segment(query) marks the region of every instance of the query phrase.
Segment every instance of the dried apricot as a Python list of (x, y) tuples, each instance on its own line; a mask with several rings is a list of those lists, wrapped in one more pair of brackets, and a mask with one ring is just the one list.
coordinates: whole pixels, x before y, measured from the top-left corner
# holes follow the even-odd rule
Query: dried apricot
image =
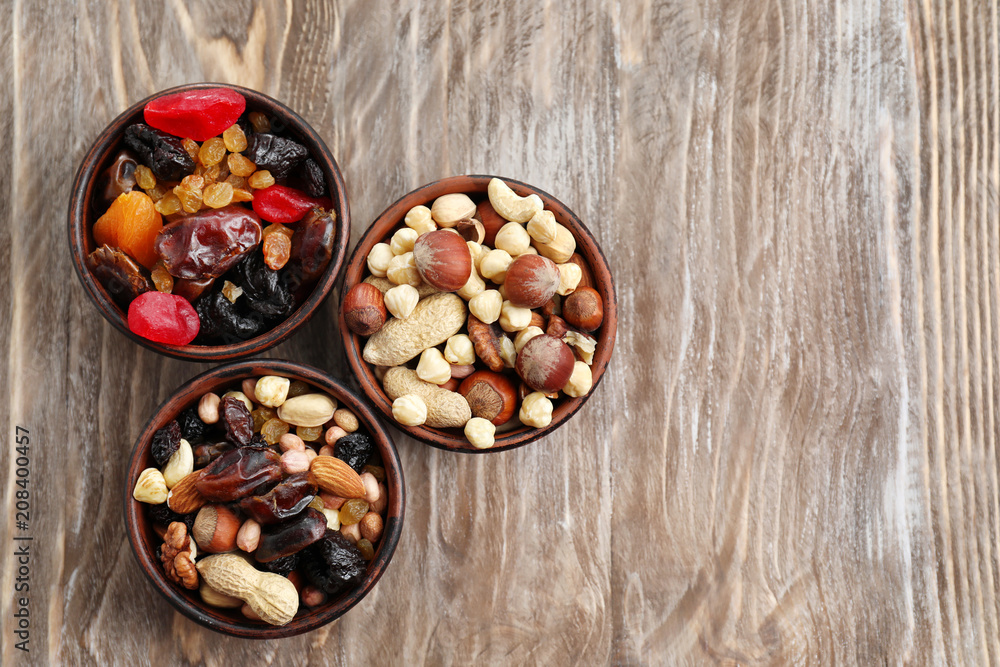
[(154, 248), (155, 238), (163, 228), (162, 217), (155, 209), (153, 200), (142, 191), (133, 191), (119, 195), (106, 212), (95, 222), (93, 229), (94, 239), (98, 246), (106, 244), (120, 249), (132, 257), (146, 268), (151, 269), (159, 259)]

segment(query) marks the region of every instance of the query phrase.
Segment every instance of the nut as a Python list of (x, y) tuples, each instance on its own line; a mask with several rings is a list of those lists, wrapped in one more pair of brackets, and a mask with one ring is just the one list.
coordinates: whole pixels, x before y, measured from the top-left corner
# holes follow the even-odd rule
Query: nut
[(168, 488), (160, 471), (155, 468), (147, 468), (141, 472), (139, 476), (133, 491), (133, 498), (140, 502), (151, 504), (161, 504), (167, 500), (168, 494)]
[(545, 318), (538, 312), (533, 310), (529, 326), (533, 326), (542, 329), (544, 329), (546, 326)]
[(503, 299), (498, 290), (485, 290), (471, 299), (468, 304), (469, 312), (481, 321), (487, 324), (491, 324), (499, 319), (503, 303)]
[(480, 202), (477, 206), (477, 216), (484, 226), (485, 237), (483, 243), (494, 247), (496, 234), (499, 230), (507, 221), (500, 216), (493, 208), (488, 199)]
[(517, 402), (516, 389), (511, 381), (505, 376), (498, 373), (483, 370), (475, 372), (463, 381), (458, 390), (460, 394), (464, 396), (470, 407), (471, 413), (474, 417), (485, 419), (496, 425), (501, 425), (505, 423), (513, 416)]
[(482, 259), (488, 251), (484, 246), (477, 242), (471, 241), (467, 241), (466, 245), (469, 249), (472, 260), (473, 267), (477, 272)]
[(323, 501), (326, 509), (334, 510), (335, 511), (339, 510), (347, 499), (342, 497), (320, 491), (319, 496)]
[(525, 397), (519, 412), (519, 419), (524, 425), (539, 428), (547, 427), (551, 423), (553, 406), (552, 402), (542, 393), (536, 391)]
[(334, 412), (333, 417), (335, 424), (347, 432), (350, 433), (357, 431), (360, 425), (357, 416), (350, 410), (346, 408), (340, 408)]
[(244, 394), (254, 403), (259, 402), (254, 391), (257, 380), (256, 378), (245, 378), (241, 384), (241, 388)]
[(413, 371), (404, 367), (396, 367), (387, 371), (384, 380), (384, 388), (389, 398), (394, 401), (401, 396), (412, 394), (419, 396), (425, 402), (427, 409), (426, 425), (433, 428), (462, 428), (471, 416), (469, 405), (461, 395), (422, 381)]
[(592, 372), (590, 366), (584, 362), (577, 360), (574, 365), (573, 371), (569, 380), (562, 390), (567, 396), (574, 397), (580, 397), (586, 395), (591, 390), (593, 383)]
[(393, 283), (397, 285), (407, 284), (415, 287), (419, 285), (423, 282), (415, 263), (413, 252), (409, 252), (394, 257), (389, 263), (387, 270), (387, 278)]
[(196, 485), (201, 478), (203, 470), (198, 470), (182, 478), (167, 494), (166, 501), (169, 509), (179, 514), (187, 514), (197, 511), (209, 501), (197, 491)]
[(471, 365), (475, 363), (475, 348), (470, 338), (464, 334), (456, 334), (448, 339), (445, 348), (443, 357), (451, 364), (466, 366)]
[(377, 243), (371, 249), (367, 257), (367, 266), (372, 275), (379, 277), (386, 277), (389, 265), (394, 256), (391, 247), (385, 243)]
[(505, 368), (514, 368), (516, 363), (516, 358), (517, 352), (513, 341), (505, 336), (500, 339), (501, 346), (500, 355), (504, 363)]
[(515, 352), (519, 353), (529, 340), (544, 333), (540, 327), (534, 326), (529, 326), (518, 333), (514, 340)]
[(537, 212), (543, 208), (543, 202), (535, 193), (525, 197), (520, 197), (505, 183), (499, 179), (495, 178), (490, 181), (488, 188), (489, 200), (494, 210), (501, 216), (507, 220), (520, 223), (524, 223), (530, 220)]
[(514, 260), (507, 251), (500, 249), (494, 249), (484, 254), (479, 265), (479, 271), (482, 277), (490, 280), (496, 284), (503, 284), (509, 267)]
[(464, 433), (469, 442), (477, 449), (484, 449), (492, 447), (495, 442), (495, 436), (496, 426), (485, 418), (474, 417), (469, 420), (464, 429)]
[(407, 226), (396, 231), (393, 235), (390, 241), (390, 248), (395, 255), (400, 255), (413, 250), (413, 245), (419, 235), (417, 231)]
[(388, 501), (388, 492), (385, 486), (381, 483), (378, 484), (379, 495), (372, 505), (372, 510), (380, 514), (385, 511)]
[(341, 526), (339, 516), (339, 512), (334, 510), (330, 509), (324, 507), (321, 511), (326, 519), (327, 523), (327, 529), (335, 531), (339, 531)]
[(187, 533), (187, 529), (184, 523), (178, 522), (172, 522), (164, 535), (164, 542), (160, 551), (160, 559), (164, 567), (165, 574), (169, 580), (191, 590), (198, 588), (198, 573), (194, 566), (194, 560), (196, 556), (196, 549), (195, 544)]
[(402, 284), (391, 288), (385, 294), (384, 300), (385, 306), (393, 316), (400, 319), (404, 319), (411, 314), (419, 301), (419, 294), (416, 288), (408, 284)]
[(202, 601), (211, 606), (219, 608), (232, 609), (243, 607), (244, 602), (240, 599), (222, 594), (214, 590), (203, 581), (199, 588), (199, 593)]
[(440, 195), (432, 204), (430, 210), (433, 220), (442, 227), (450, 228), (455, 226), (462, 220), (472, 218), (477, 209), (476, 205), (468, 195), (461, 193)]
[(557, 294), (564, 296), (572, 293), (580, 283), (583, 274), (580, 266), (572, 262), (557, 265), (560, 273), (559, 286), (557, 290)]
[(561, 315), (562, 300), (560, 295), (556, 295), (549, 302), (542, 307), (541, 312), (547, 319), (555, 315)]
[(470, 314), (468, 318), (468, 334), (475, 347), (476, 354), (486, 365), (492, 371), (499, 372), (504, 369), (504, 362), (501, 356), (501, 339), (505, 338), (499, 324), (495, 322), (488, 324), (480, 320), (474, 315)]
[(457, 291), (458, 295), (467, 301), (486, 290), (486, 285), (484, 281), (479, 275), (474, 266), (468, 279), (464, 286)]
[[(396, 285), (387, 278), (381, 278), (373, 276), (369, 276), (363, 282), (370, 284), (377, 288), (383, 295), (390, 289)], [(421, 281), (416, 287), (419, 297), (422, 298), (438, 292), (437, 289)]]
[(286, 433), (281, 435), (278, 442), (280, 449), (284, 452), (296, 450), (301, 451), (305, 451), (305, 443), (301, 437), (292, 433)]
[(507, 292), (507, 297), (514, 305), (525, 308), (537, 308), (542, 306), (554, 296), (560, 284), (561, 274), (559, 269), (555, 263), (548, 259), (537, 255), (520, 255), (510, 264), (504, 282)]
[(565, 334), (569, 331), (569, 328), (565, 321), (560, 317), (556, 315), (549, 316), (549, 319), (545, 331), (546, 334), (562, 339)]
[(338, 426), (332, 426), (325, 431), (324, 440), (327, 445), (334, 445), (338, 439), (347, 435), (347, 431)]
[(273, 408), (278, 408), (286, 401), (290, 385), (290, 379), (283, 377), (270, 375), (261, 377), (257, 382), (255, 388), (255, 393), (260, 403), (265, 406)]
[(596, 340), (585, 334), (573, 331), (568, 331), (562, 336), (562, 341), (574, 348), (575, 355), (581, 360), (590, 366), (593, 362), (593, 358), (596, 348)]
[(527, 385), (536, 391), (548, 393), (560, 390), (567, 384), (573, 372), (575, 359), (572, 350), (560, 339), (543, 334), (531, 338), (516, 356), (516, 370)]
[(290, 450), (283, 453), (281, 457), (281, 469), (287, 475), (291, 475), (308, 471), (310, 468), (311, 459), (304, 449), (302, 450)]
[(336, 401), (325, 394), (309, 393), (287, 399), (278, 409), (278, 417), (287, 423), (296, 426), (314, 427), (323, 425), (331, 419), (337, 406)]
[(600, 294), (594, 289), (590, 287), (581, 287), (568, 296), (563, 302), (563, 318), (572, 326), (587, 332), (593, 331), (599, 328), (603, 321), (603, 304)]
[(424, 351), (421, 355), (416, 368), (416, 374), (422, 380), (437, 385), (447, 382), (451, 377), (451, 367), (442, 354), (435, 346)]
[(381, 366), (397, 366), (410, 360), (426, 349), (440, 344), (459, 331), (465, 322), (466, 316), (465, 302), (458, 296), (450, 293), (437, 293), (422, 299), (407, 319), (392, 319), (378, 332), (368, 339), (363, 352), (363, 357), (368, 363)]
[(325, 592), (313, 585), (307, 585), (301, 590), (300, 597), (302, 602), (306, 607), (314, 608), (325, 604), (328, 598)]
[(591, 270), (585, 259), (579, 253), (573, 253), (567, 263), (573, 263), (580, 267), (581, 271), (581, 279), (578, 286), (593, 287), (595, 283)]
[(182, 438), (179, 446), (163, 468), (162, 475), (165, 484), (168, 489), (176, 485), (180, 480), (193, 471), (194, 467), (194, 460), (192, 447), (188, 441)]
[(507, 300), (502, 305), (499, 323), (502, 329), (507, 332), (512, 332), (519, 331), (530, 325), (531, 319), (531, 310), (527, 308), (519, 307)]
[(236, 538), (236, 546), (243, 551), (250, 553), (256, 550), (259, 543), (261, 532), (261, 524), (253, 519), (247, 519), (238, 530)]
[(203, 507), (199, 510), (192, 529), (191, 534), (202, 551), (210, 553), (222, 553), (235, 549), (238, 532), (241, 526), (239, 517), (225, 505), (211, 504)]
[(485, 239), (485, 228), (482, 222), (475, 220), (470, 220), (466, 219), (458, 222), (455, 228), (462, 237), (468, 242), (474, 242), (480, 245)]
[(235, 398), (243, 402), (246, 407), (248, 412), (251, 412), (254, 408), (253, 404), (246, 395), (239, 391), (229, 391), (222, 395), (222, 400), (229, 398)]
[(397, 423), (408, 426), (421, 426), (426, 422), (427, 416), (427, 406), (424, 400), (419, 396), (415, 394), (406, 394), (395, 399), (392, 404), (392, 414), (393, 418)]
[(359, 523), (359, 529), (363, 538), (368, 540), (373, 544), (379, 541), (383, 531), (383, 521), (381, 516), (377, 513), (370, 511), (363, 516)]
[[(451, 375), (452, 379), (463, 379), (475, 372), (475, 365), (461, 365), (451, 364)], [(473, 354), (475, 354), (474, 347), (473, 348)]]
[(362, 498), (366, 492), (359, 475), (345, 462), (335, 457), (327, 456), (317, 456), (312, 462), (309, 471), (309, 479), (323, 490), (329, 493), (345, 498)]
[(356, 523), (348, 525), (342, 525), (340, 531), (343, 536), (354, 544), (356, 544), (361, 538), (359, 524)]
[(406, 215), (404, 221), (405, 225), (415, 230), (420, 235), (427, 233), (436, 229), (436, 225), (432, 218), (431, 211), (427, 206), (419, 205), (410, 209)]
[(531, 239), (527, 232), (522, 225), (514, 222), (510, 222), (503, 226), (497, 234), (495, 241), (495, 248), (503, 250), (513, 257), (525, 254), (531, 246)]
[(557, 223), (552, 212), (545, 210), (540, 210), (527, 222), (526, 229), (530, 237), (534, 240), (540, 243), (551, 243), (556, 237), (556, 231)]
[(264, 621), (272, 625), (284, 625), (291, 621), (298, 609), (299, 597), (294, 585), (290, 580), (278, 574), (261, 572), (256, 569), (241, 556), (236, 554), (218, 554), (207, 556), (198, 562), (197, 569), (208, 585), (219, 593), (244, 600), (253, 612)]
[(366, 491), (364, 498), (370, 505), (374, 504), (379, 498), (380, 494), (378, 481), (372, 473), (368, 472), (363, 472), (360, 476)]
[(541, 255), (553, 260), (556, 264), (561, 264), (569, 261), (575, 251), (576, 245), (575, 239), (570, 231), (565, 227), (557, 223), (555, 239), (551, 243), (543, 244), (533, 240), (532, 245)]
[(445, 230), (437, 230), (419, 237), (414, 245), (413, 256), (416, 267), (423, 280), (441, 291), (450, 292), (458, 291), (467, 283), (472, 271), (472, 260), (470, 251), (464, 239), (460, 236)]
[(363, 336), (370, 336), (383, 326), (387, 318), (386, 307), (382, 293), (373, 285), (366, 283), (360, 283), (353, 286), (344, 297), (342, 308), (345, 323), (353, 333)]
[(210, 392), (203, 395), (200, 400), (198, 406), (198, 416), (205, 424), (214, 424), (218, 422), (219, 418), (219, 405), (222, 399), (216, 394)]

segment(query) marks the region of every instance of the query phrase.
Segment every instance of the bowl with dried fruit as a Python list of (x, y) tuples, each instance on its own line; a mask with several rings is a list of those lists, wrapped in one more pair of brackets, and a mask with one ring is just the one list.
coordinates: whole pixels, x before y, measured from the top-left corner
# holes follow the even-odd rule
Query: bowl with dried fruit
[(401, 533), (405, 501), (404, 480), (398, 456), (387, 429), (367, 403), (325, 372), (302, 364), (277, 360), (253, 360), (227, 363), (191, 379), (162, 404), (144, 427), (132, 451), (123, 497), (127, 533), (136, 559), (155, 589), (185, 616), (215, 631), (246, 638), (286, 637), (310, 631), (341, 616), (370, 592), (389, 564)]
[(423, 442), (444, 449), (467, 452), (496, 452), (524, 445), (556, 429), (582, 408), (601, 380), (611, 358), (616, 335), (617, 303), (613, 279), (607, 262), (595, 238), (570, 208), (542, 190), (515, 180), (482, 175), (445, 178), (414, 190), (387, 208), (364, 233), (347, 265), (339, 323), (349, 362), (366, 396), (399, 428)]
[(339, 168), (322, 139), (304, 120), (283, 104), (257, 91), (225, 84), (197, 83), (161, 91), (124, 111), (101, 133), (84, 158), (74, 182), (69, 211), (69, 237), (75, 269), (91, 301), (115, 328), (147, 348), (177, 358), (200, 361), (221, 361), (254, 355), (285, 340), (318, 309), (339, 278), (349, 243), (350, 220), (346, 189)]

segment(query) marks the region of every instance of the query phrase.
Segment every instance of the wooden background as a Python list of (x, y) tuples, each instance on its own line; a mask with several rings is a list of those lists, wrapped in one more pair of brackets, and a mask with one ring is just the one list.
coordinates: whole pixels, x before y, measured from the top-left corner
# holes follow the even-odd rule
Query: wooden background
[[(1000, 662), (1000, 321), (1000, 78), (997, 0), (819, 0), (564, 2), (231, 2), (6, 2), (0, 11), (0, 315), (3, 512), (0, 555), (3, 664), (703, 664), (980, 664)], [(410, 502), (400, 549), (374, 593), (340, 621), (301, 638), (257, 643), (224, 638), (183, 619), (152, 591), (129, 552), (119, 503), (127, 456), (142, 423), (176, 385), (207, 367), (159, 357), (127, 341), (97, 315), (70, 268), (65, 224), (70, 181), (85, 150), (102, 127), (129, 104), (161, 88), (196, 80), (222, 80), (261, 89), (296, 108), (326, 139), (342, 167), (350, 194), (355, 239), (384, 206), (418, 185), (455, 173), (496, 173), (534, 183), (572, 206), (599, 238), (616, 274), (621, 308), (616, 358), (594, 398), (571, 424), (529, 448), (488, 456), (454, 456), (398, 436)], [(31, 655), (12, 650), (14, 425), (29, 427), (32, 439)], [(338, 293), (301, 334), (271, 353), (347, 373), (334, 322)]]

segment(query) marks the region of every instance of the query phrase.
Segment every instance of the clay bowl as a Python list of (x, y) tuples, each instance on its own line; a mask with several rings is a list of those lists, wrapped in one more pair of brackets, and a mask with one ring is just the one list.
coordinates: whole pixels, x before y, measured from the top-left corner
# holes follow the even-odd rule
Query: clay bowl
[[(346, 189), (339, 168), (330, 151), (317, 133), (299, 116), (283, 104), (260, 92), (237, 86), (215, 83), (195, 83), (161, 91), (135, 104), (120, 115), (103, 130), (85, 156), (74, 181), (68, 216), (69, 239), (74, 266), (87, 295), (104, 317), (123, 334), (146, 348), (171, 357), (195, 361), (224, 361), (256, 355), (284, 341), (309, 319), (324, 301), (338, 279), (346, 256), (350, 233), (350, 216)], [(127, 312), (113, 300), (106, 289), (87, 266), (86, 258), (96, 247), (91, 230), (94, 223), (103, 211), (95, 210), (92, 201), (99, 177), (123, 146), (122, 139), (126, 128), (133, 123), (143, 121), (143, 107), (151, 100), (168, 94), (189, 90), (220, 87), (230, 88), (242, 94), (247, 100), (247, 110), (264, 112), (274, 122), (283, 124), (291, 136), (304, 145), (323, 171), (336, 218), (336, 235), (333, 255), (326, 270), (314, 285), (310, 294), (287, 319), (258, 337), (225, 345), (168, 345), (154, 342), (130, 332), (127, 322)]]
[[(144, 427), (134, 446), (122, 494), (126, 528), (134, 556), (153, 587), (182, 614), (203, 626), (222, 633), (245, 638), (262, 639), (292, 636), (313, 630), (340, 617), (372, 590), (390, 562), (402, 531), (405, 502), (404, 480), (397, 452), (387, 429), (368, 405), (343, 384), (318, 369), (299, 363), (276, 360), (249, 360), (219, 366), (188, 381), (160, 406)], [(304, 381), (335, 398), (339, 405), (352, 410), (365, 430), (374, 438), (386, 472), (386, 485), (389, 495), (383, 534), (362, 585), (322, 606), (312, 609), (300, 606), (300, 613), (285, 626), (273, 626), (245, 618), (238, 609), (227, 610), (209, 606), (202, 601), (197, 590), (189, 591), (168, 580), (155, 551), (162, 541), (153, 530), (145, 504), (134, 500), (132, 493), (140, 473), (147, 467), (157, 467), (150, 450), (153, 434), (176, 417), (189, 406), (196, 405), (203, 394), (239, 384), (243, 378), (273, 374)]]
[[(617, 317), (617, 301), (614, 283), (608, 263), (594, 237), (571, 209), (551, 195), (530, 185), (500, 176), (518, 196), (538, 195), (560, 224), (568, 228), (576, 239), (576, 252), (583, 256), (593, 275), (595, 289), (601, 294), (604, 307), (604, 319), (601, 328), (591, 333), (598, 341), (592, 366), (593, 386), (589, 393), (579, 398), (560, 397), (555, 403), (551, 425), (541, 429), (523, 426), (507, 431), (498, 426), (493, 448), (477, 449), (468, 442), (461, 429), (437, 429), (423, 426), (413, 427), (399, 424), (392, 419), (392, 402), (386, 395), (371, 366), (361, 357), (366, 339), (350, 331), (341, 312), (339, 326), (349, 362), (364, 393), (393, 425), (426, 444), (443, 449), (472, 453), (486, 453), (502, 451), (525, 445), (547, 435), (567, 422), (595, 392), (611, 359), (616, 335)], [(443, 179), (421, 187), (405, 195), (386, 209), (364, 233), (347, 265), (343, 295), (368, 275), (367, 256), (375, 244), (388, 240), (395, 231), (402, 226), (405, 215), (413, 206), (424, 205), (429, 207), (437, 197), (450, 193), (466, 193), (475, 201), (486, 199), (488, 184), (494, 175), (462, 175)]]

